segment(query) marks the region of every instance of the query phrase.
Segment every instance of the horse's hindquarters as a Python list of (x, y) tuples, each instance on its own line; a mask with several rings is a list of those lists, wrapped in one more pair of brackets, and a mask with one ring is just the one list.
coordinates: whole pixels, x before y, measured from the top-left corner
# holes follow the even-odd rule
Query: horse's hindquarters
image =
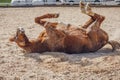
[(92, 47), (90, 51), (94, 52), (98, 50), (108, 43), (108, 35), (105, 31), (101, 29), (96, 29), (98, 30), (92, 30), (91, 33), (90, 31), (88, 35), (91, 41)]

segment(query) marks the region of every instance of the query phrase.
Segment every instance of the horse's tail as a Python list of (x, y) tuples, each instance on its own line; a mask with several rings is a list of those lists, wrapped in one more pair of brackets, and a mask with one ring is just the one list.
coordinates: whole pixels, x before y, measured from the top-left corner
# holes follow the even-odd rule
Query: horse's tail
[(120, 49), (120, 42), (112, 40), (110, 40), (109, 42), (108, 40), (108, 45), (109, 43), (112, 47), (112, 51), (114, 51), (118, 49)]

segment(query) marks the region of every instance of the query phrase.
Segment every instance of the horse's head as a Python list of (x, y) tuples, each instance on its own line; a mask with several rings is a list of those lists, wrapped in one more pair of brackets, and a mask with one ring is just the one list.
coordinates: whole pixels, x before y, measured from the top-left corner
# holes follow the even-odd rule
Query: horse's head
[(10, 38), (11, 43), (12, 42), (16, 42), (19, 46), (23, 47), (26, 46), (27, 43), (29, 43), (29, 41), (26, 35), (25, 34), (25, 30), (23, 28), (19, 27), (17, 30), (16, 35), (14, 37)]

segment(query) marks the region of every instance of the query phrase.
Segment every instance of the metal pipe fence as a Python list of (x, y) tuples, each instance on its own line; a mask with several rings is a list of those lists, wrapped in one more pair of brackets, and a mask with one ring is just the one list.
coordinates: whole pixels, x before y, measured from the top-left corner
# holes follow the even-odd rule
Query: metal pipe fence
[[(48, 5), (56, 5), (54, 6), (60, 5), (58, 6), (67, 5), (71, 5), (69, 6), (73, 5), (77, 5), (80, 3), (78, 2), (63, 2), (65, 3), (57, 2), (44, 2), (41, 4), (42, 3), (38, 4), (40, 3), (35, 4), (31, 2), (32, 3), (28, 3), (22, 2), (24, 3), (17, 3), (14, 5), (11, 3), (0, 3), (0, 6), (36, 6), (43, 5), (41, 6)], [(87, 3), (88, 2), (92, 5), (95, 5), (100, 6), (98, 5), (102, 6), (103, 4), (103, 6), (107, 5), (105, 6), (109, 5), (113, 5), (117, 6), (118, 5), (119, 7), (120, 3), (120, 0), (118, 1), (101, 1), (97, 2), (93, 1), (85, 1)]]

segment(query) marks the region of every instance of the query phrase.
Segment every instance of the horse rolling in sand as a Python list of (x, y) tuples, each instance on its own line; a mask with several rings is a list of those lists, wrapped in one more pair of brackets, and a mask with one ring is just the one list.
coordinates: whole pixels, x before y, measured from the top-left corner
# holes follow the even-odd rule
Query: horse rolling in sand
[(104, 21), (105, 17), (99, 14), (93, 12), (89, 4), (85, 4), (82, 2), (80, 2), (80, 6), (81, 12), (91, 17), (90, 18), (82, 27), (83, 28), (77, 28), (74, 26), (70, 24), (67, 25), (56, 22), (49, 22), (43, 19), (50, 18), (58, 18), (59, 16), (59, 14), (46, 14), (42, 16), (38, 17), (35, 18), (35, 23), (36, 23), (43, 26), (45, 29), (45, 31), (41, 32), (38, 38), (34, 40), (29, 40), (27, 37), (23, 28), (18, 28), (15, 36), (11, 38), (10, 37), (10, 41), (18, 43), (16, 44), (23, 49), (28, 52), (37, 52), (39, 53), (48, 51), (53, 52), (58, 52), (75, 53), (92, 52), (94, 52), (100, 49), (107, 44), (109, 44), (111, 45), (113, 49), (111, 50), (115, 50), (115, 49), (120, 47), (120, 45), (118, 42), (114, 41), (109, 41), (109, 39), (108, 35), (105, 31), (100, 28), (102, 22)]

